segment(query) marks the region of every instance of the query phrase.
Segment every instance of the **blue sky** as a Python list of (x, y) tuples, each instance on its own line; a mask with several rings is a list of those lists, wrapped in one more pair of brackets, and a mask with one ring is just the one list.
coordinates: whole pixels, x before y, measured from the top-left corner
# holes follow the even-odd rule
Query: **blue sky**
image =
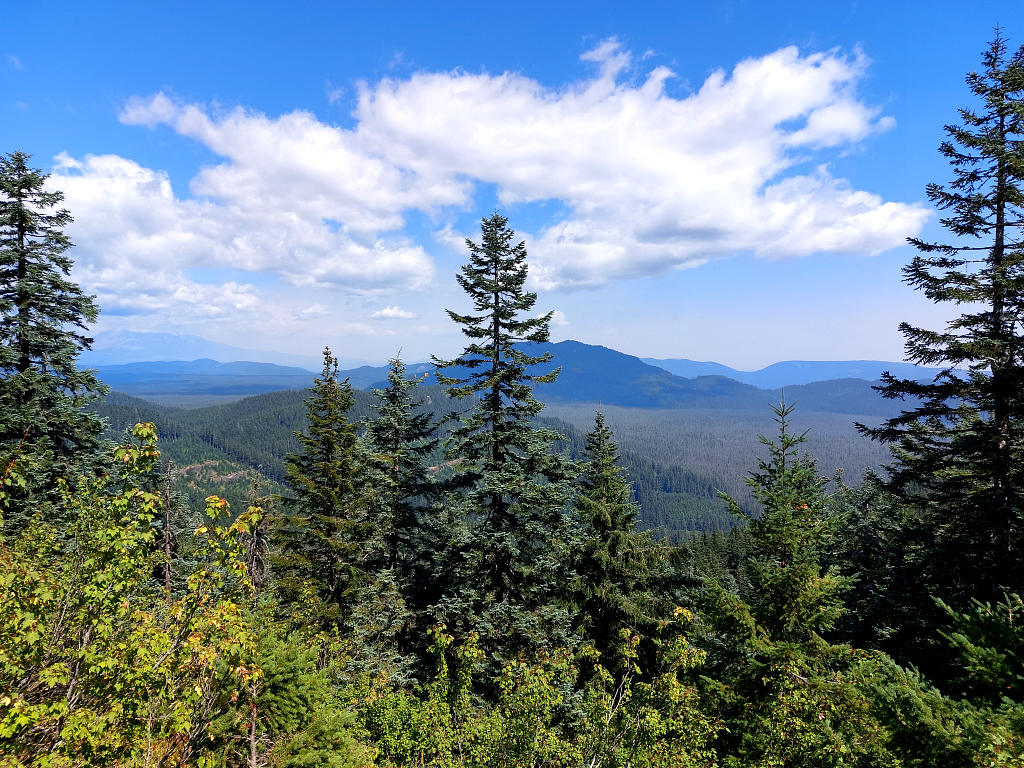
[(99, 298), (103, 314), (95, 329), (191, 333), (238, 346), (311, 354), (327, 343), (346, 361), (453, 354), (462, 342), (442, 310), (466, 308), (453, 278), (481, 216), (499, 207), (527, 240), (539, 309), (557, 309), (554, 338), (573, 338), (645, 356), (713, 359), (745, 369), (784, 359), (901, 358), (900, 320), (936, 326), (948, 315), (900, 284), (907, 235), (941, 236), (923, 186), (949, 177), (936, 148), (958, 107), (971, 103), (963, 80), (999, 23), (1017, 46), (1024, 41), (1024, 5), (1006, 2), (667, 3), (362, 3), (19, 3), (7, 11), (0, 39), (0, 149), (28, 151), (65, 194), (74, 222), (76, 278)]

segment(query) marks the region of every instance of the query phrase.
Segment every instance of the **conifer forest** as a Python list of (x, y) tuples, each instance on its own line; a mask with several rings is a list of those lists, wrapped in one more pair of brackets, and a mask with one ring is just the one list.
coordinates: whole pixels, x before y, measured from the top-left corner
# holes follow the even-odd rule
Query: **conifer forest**
[[(884, 467), (853, 478), (811, 457), (798, 403), (782, 396), (769, 412), (773, 429), (748, 437), (759, 458), (724, 489), (698, 472), (675, 480), (622, 449), (607, 412), (588, 410), (586, 430), (569, 425), (570, 408), (544, 409), (543, 392), (561, 373), (547, 346), (554, 312), (528, 288), (528, 247), (500, 210), (482, 219), (456, 278), (465, 300), (446, 314), (465, 339), (461, 354), (432, 360), (436, 386), (395, 357), (384, 385), (363, 393), (339, 372), (338, 349), (328, 349), (294, 424), (269, 393), (256, 423), (237, 410), (210, 435), (188, 423), (188, 413), (146, 408), (109, 388), (80, 360), (101, 307), (71, 278), (75, 249), (66, 231), (73, 215), (24, 147), (0, 159), (0, 768), (138, 767), (759, 768), (1024, 766), (1024, 52), (997, 33), (970, 75), (939, 150), (948, 176), (920, 181), (946, 235), (941, 241), (915, 239), (904, 282), (955, 316), (945, 327), (901, 326), (908, 361), (941, 371), (926, 381), (886, 374), (873, 397), (890, 404), (889, 416), (855, 426), (865, 451), (885, 451)], [(675, 481), (708, 489), (691, 529), (667, 534), (655, 491)], [(201, 462), (207, 445), (234, 441), (247, 471), (186, 475), (161, 446), (177, 445), (180, 460)], [(261, 439), (271, 424), (289, 435), (280, 460)], [(637, 498), (652, 498), (648, 518)]]

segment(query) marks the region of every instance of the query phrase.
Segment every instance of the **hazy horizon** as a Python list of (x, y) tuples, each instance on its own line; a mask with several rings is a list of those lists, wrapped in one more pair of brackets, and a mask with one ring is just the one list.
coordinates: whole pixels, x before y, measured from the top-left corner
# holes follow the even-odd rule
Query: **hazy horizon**
[(454, 278), (482, 217), (499, 208), (526, 241), (538, 310), (555, 310), (553, 340), (573, 339), (638, 355), (716, 361), (748, 372), (782, 360), (903, 360), (900, 320), (937, 328), (948, 314), (902, 284), (900, 270), (912, 255), (906, 236), (938, 237), (937, 216), (925, 199), (925, 186), (950, 176), (937, 148), (959, 108), (973, 103), (963, 81), (1000, 22), (1012, 43), (1024, 35), (1016, 3), (978, 3), (968, 16), (948, 1), (919, 8), (880, 2), (792, 3), (782, 9), (748, 1), (693, 8), (651, 5), (522, 3), (505, 10), (311, 6), (306, 14), (280, 14), (278, 5), (183, 3), (165, 7), (15, 6), (9, 12), (9, 29), (49, 31), (3, 41), (0, 86), (5, 151), (25, 150), (67, 196), (76, 280), (98, 299), (102, 315), (93, 332), (165, 332), (314, 359), (325, 343), (352, 360), (378, 362), (400, 349), (410, 361), (457, 353), (463, 340), (443, 310), (467, 307)]

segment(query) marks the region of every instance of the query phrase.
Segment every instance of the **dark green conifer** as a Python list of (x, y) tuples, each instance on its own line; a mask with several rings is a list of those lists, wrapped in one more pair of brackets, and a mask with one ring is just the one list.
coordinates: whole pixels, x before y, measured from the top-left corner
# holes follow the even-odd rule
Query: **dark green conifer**
[(653, 575), (652, 560), (655, 556), (654, 546), (649, 536), (636, 530), (639, 508), (633, 498), (633, 489), (618, 465), (618, 450), (611, 431), (605, 424), (603, 412), (596, 412), (594, 429), (587, 435), (578, 494), (575, 505), (581, 528), (581, 548), (575, 564), (577, 591), (575, 598), (576, 625), (601, 653), (606, 666), (621, 644), (619, 632), (627, 628), (637, 631), (645, 630), (650, 622), (653, 598), (649, 591)]
[(528, 344), (548, 341), (551, 313), (532, 315), (537, 296), (525, 289), (527, 270), (525, 243), (517, 242), (506, 218), (496, 213), (481, 222), (481, 243), (466, 241), (471, 255), (456, 279), (472, 300), (472, 314), (448, 313), (471, 341), (460, 356), (452, 360), (435, 360), (439, 379), (456, 398), (473, 398), (473, 405), (453, 430), (447, 448), (459, 484), (464, 490), (462, 502), (471, 525), (467, 545), (467, 583), (460, 599), (464, 615), (474, 617), (485, 647), (495, 648), (499, 655), (551, 640), (552, 626), (566, 627), (565, 612), (554, 605), (566, 582), (563, 567), (569, 538), (565, 519), (567, 464), (552, 448), (559, 435), (550, 429), (535, 427), (532, 421), (544, 407), (533, 394), (533, 385), (555, 380), (557, 369), (538, 376), (528, 371), (551, 360), (550, 354), (530, 355)]
[[(926, 195), (944, 214), (941, 222), (950, 235), (943, 244), (910, 239), (918, 253), (904, 271), (906, 282), (933, 300), (965, 309), (940, 332), (901, 323), (909, 361), (945, 367), (933, 381), (922, 382), (885, 375), (881, 392), (885, 397), (911, 400), (915, 405), (879, 427), (861, 431), (891, 444), (896, 461), (890, 468), (893, 489), (917, 512), (917, 524), (905, 533), (929, 553), (919, 580), (934, 594), (964, 607), (969, 598), (999, 599), (1001, 585), (1020, 586), (1024, 575), (1024, 336), (1020, 322), (1024, 308), (1024, 48), (1010, 55), (1005, 39), (998, 33), (983, 56), (983, 68), (967, 75), (967, 85), (980, 102), (977, 109), (960, 109), (961, 124), (946, 126), (947, 139), (939, 148), (952, 166), (953, 180), (947, 185), (929, 184)], [(917, 605), (926, 611), (931, 600), (922, 594)]]
[(437, 449), (436, 425), (431, 414), (423, 409), (424, 400), (415, 394), (422, 378), (407, 378), (405, 364), (398, 358), (390, 360), (387, 387), (373, 391), (376, 398), (375, 415), (367, 421), (364, 436), (367, 479), (369, 483), (367, 503), (374, 530), (374, 539), (371, 566), (376, 569), (390, 568), (399, 572), (403, 583), (411, 582), (422, 545), (419, 540), (420, 517), (435, 499), (435, 486), (429, 468), (429, 460)]
[(727, 499), (731, 512), (749, 521), (750, 551), (750, 601), (757, 619), (777, 641), (803, 642), (831, 629), (843, 613), (843, 598), (850, 581), (840, 575), (837, 568), (823, 566), (825, 550), (835, 535), (839, 520), (826, 512), (826, 479), (821, 477), (814, 461), (798, 451), (807, 433), (794, 434), (791, 429), (792, 406), (784, 402), (774, 409), (779, 429), (777, 440), (760, 437), (770, 455), (746, 481), (762, 511), (756, 518), (745, 514), (732, 499)]
[(409, 674), (414, 646), (425, 652), (427, 631), (431, 621), (425, 610), (440, 597), (439, 591), (447, 581), (442, 575), (447, 564), (435, 562), (447, 552), (429, 522), (436, 510), (437, 494), (428, 464), (438, 447), (435, 421), (416, 392), (422, 378), (407, 377), (405, 364), (397, 358), (390, 361), (387, 387), (374, 390), (376, 414), (367, 421), (363, 439), (363, 477), (367, 530), (367, 539), (360, 563), (366, 574), (352, 618), (357, 664), (374, 674), (387, 673), (394, 678)]
[[(39, 464), (27, 493), (45, 496), (55, 488), (55, 479), (90, 470), (101, 457), (103, 422), (83, 407), (106, 391), (91, 372), (77, 369), (78, 354), (93, 342), (84, 332), (99, 312), (92, 298), (68, 277), (73, 263), (67, 252), (73, 244), (63, 230), (73, 220), (68, 210), (56, 207), (63, 201), (63, 193), (46, 189), (47, 174), (29, 167), (29, 155), (17, 152), (0, 157), (0, 451), (33, 450), (45, 457)], [(9, 523), (18, 520), (18, 500), (13, 500)]]
[(733, 500), (727, 498), (731, 511), (750, 521), (750, 586), (742, 595), (714, 582), (708, 584), (702, 616), (707, 625), (705, 641), (709, 651), (704, 687), (711, 708), (730, 725), (720, 736), (720, 753), (730, 755), (735, 765), (892, 765), (888, 732), (872, 711), (870, 697), (859, 682), (864, 673), (860, 658), (846, 646), (829, 643), (825, 636), (843, 612), (843, 596), (850, 583), (833, 568), (824, 566), (821, 559), (834, 533), (836, 520), (826, 512), (827, 495), (814, 461), (797, 451), (806, 436), (791, 432), (791, 407), (784, 404), (775, 409), (780, 432), (775, 442), (761, 437), (770, 454), (747, 480), (761, 509), (758, 517), (745, 514)]
[(296, 434), (302, 449), (286, 457), (285, 466), (291, 495), (281, 500), (285, 510), (279, 521), (275, 535), (278, 551), (272, 562), (282, 594), (298, 608), (312, 612), (310, 619), (326, 628), (342, 623), (354, 598), (354, 592), (361, 570), (359, 562), (365, 534), (363, 517), (357, 499), (357, 426), (348, 421), (347, 414), (355, 401), (348, 378), (339, 382), (337, 359), (325, 348), (323, 369), (306, 400), (307, 430)]

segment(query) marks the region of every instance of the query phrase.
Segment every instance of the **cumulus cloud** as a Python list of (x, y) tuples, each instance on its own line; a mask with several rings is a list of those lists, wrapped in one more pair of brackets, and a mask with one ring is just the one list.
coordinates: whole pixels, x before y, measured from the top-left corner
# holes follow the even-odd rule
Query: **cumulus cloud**
[(340, 230), (360, 238), (372, 237), (382, 231), (399, 230), (403, 225), (402, 211), (412, 208), (426, 210), (467, 201), (467, 183), (452, 179), (426, 182), (388, 159), (387, 154), (371, 151), (357, 133), (321, 122), (310, 112), (298, 111), (275, 118), (238, 108), (216, 116), (197, 105), (179, 104), (163, 93), (144, 99), (132, 99), (121, 112), (122, 123), (152, 127), (165, 124), (181, 134), (199, 141), (226, 161), (203, 169), (191, 182), (191, 190), (197, 196), (216, 200), (241, 213), (280, 212), (319, 224), (324, 220), (336, 222)]
[(570, 213), (529, 238), (536, 283), (545, 287), (583, 286), (697, 265), (734, 252), (753, 252), (776, 258), (826, 252), (874, 254), (897, 245), (920, 228), (928, 214), (921, 206), (884, 201), (832, 177), (824, 164), (800, 173), (797, 166), (824, 149), (848, 147), (894, 124), (857, 98), (855, 86), (869, 64), (863, 55), (844, 56), (836, 51), (801, 55), (795, 47), (741, 62), (729, 73), (715, 70), (697, 91), (681, 99), (667, 94), (665, 84), (674, 73), (656, 66), (637, 82), (623, 77), (633, 61), (617, 42), (609, 39), (582, 56), (599, 70), (594, 77), (557, 91), (519, 74), (421, 73), (404, 80), (386, 79), (362, 90), (356, 112), (366, 145), (439, 185), (464, 176), (495, 185), (504, 204), (558, 199), (568, 205)]
[(403, 309), (397, 306), (388, 306), (372, 313), (370, 318), (377, 319), (412, 319), (416, 317), (415, 313)]
[(550, 326), (561, 327), (565, 327), (569, 325), (569, 322), (564, 312), (560, 310), (553, 310), (550, 322)]
[[(128, 313), (183, 305), (199, 316), (230, 312), (290, 322), (312, 321), (323, 316), (323, 303), (301, 292), (316, 289), (387, 293), (431, 285), (434, 260), (405, 229), (410, 212), (424, 212), (435, 227), (433, 248), (464, 251), (454, 216), (472, 208), (477, 185), (493, 185), (503, 205), (557, 201), (558, 216), (527, 232), (533, 284), (544, 288), (573, 288), (687, 268), (743, 251), (774, 259), (825, 253), (877, 254), (919, 231), (928, 213), (921, 207), (883, 199), (831, 175), (827, 160), (894, 124), (855, 92), (869, 62), (861, 53), (805, 53), (789, 47), (711, 74), (699, 88), (681, 97), (668, 92), (673, 71), (639, 61), (613, 39), (581, 55), (590, 76), (556, 89), (517, 73), (424, 72), (360, 85), (351, 129), (332, 125), (303, 110), (273, 117), (240, 107), (226, 110), (158, 94), (128, 100), (119, 117), (124, 124), (175, 132), (204, 146), (217, 159), (197, 172), (186, 189), (174, 189), (167, 173), (119, 156), (58, 157), (51, 184), (65, 192), (81, 254), (76, 274), (109, 311)], [(195, 271), (212, 268), (232, 274), (216, 286), (195, 278)], [(285, 308), (268, 301), (283, 285), (300, 297)], [(414, 316), (395, 304), (372, 313), (376, 319)]]
[(331, 286), (357, 290), (417, 286), (430, 279), (434, 265), (423, 249), (404, 237), (384, 239), (380, 237), (358, 238), (331, 222), (327, 205), (319, 210), (305, 210), (299, 192), (286, 206), (282, 199), (263, 205), (240, 194), (230, 200), (214, 192), (186, 199), (175, 195), (166, 172), (151, 170), (125, 158), (110, 155), (89, 156), (80, 160), (60, 155), (50, 183), (65, 193), (67, 204), (77, 218), (71, 232), (80, 246), (103, 264), (130, 269), (141, 265), (153, 275), (171, 265), (179, 269), (217, 266), (275, 275), (296, 286)]

